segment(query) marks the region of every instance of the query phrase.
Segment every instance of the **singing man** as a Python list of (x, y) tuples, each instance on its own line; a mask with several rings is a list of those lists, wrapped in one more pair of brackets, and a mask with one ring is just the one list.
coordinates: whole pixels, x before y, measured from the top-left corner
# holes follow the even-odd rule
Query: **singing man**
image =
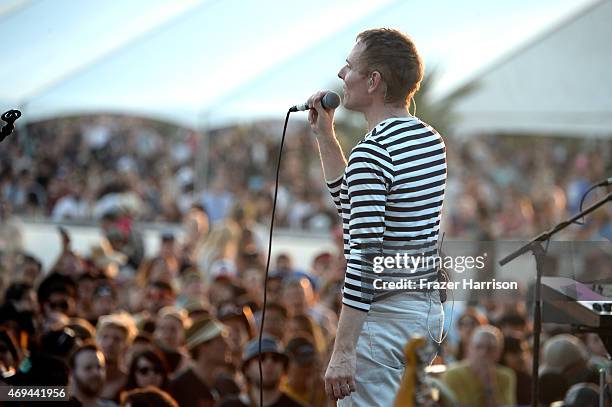
[(358, 34), (356, 43), (338, 74), (343, 83), (343, 104), (346, 109), (363, 113), (367, 122), (368, 130), (364, 137), (352, 150), (347, 163), (336, 137), (333, 124), (334, 109), (325, 110), (320, 103), (325, 92), (319, 92), (309, 97), (309, 122), (316, 137), (326, 182), (343, 222), (344, 252), (347, 262), (344, 281), (342, 307), (332, 355), (325, 374), (326, 394), (338, 401), (337, 406), (392, 406), (404, 371), (403, 347), (413, 333), (435, 341), (440, 340), (443, 314), (438, 290), (403, 290), (395, 292), (376, 290), (373, 285), (374, 279), (399, 280), (405, 278), (437, 280), (437, 270), (425, 268), (407, 270), (394, 268), (373, 272), (371, 255), (376, 254), (393, 256), (401, 252), (435, 255), (437, 246), (447, 173), (445, 145), (440, 133), (408, 112), (424, 74), (424, 65), (411, 39), (401, 32), (391, 29), (371, 29)]

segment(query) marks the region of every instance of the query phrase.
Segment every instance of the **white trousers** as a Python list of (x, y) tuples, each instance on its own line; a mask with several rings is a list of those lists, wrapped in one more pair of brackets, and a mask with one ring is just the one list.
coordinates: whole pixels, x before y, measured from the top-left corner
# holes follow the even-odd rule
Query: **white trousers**
[(403, 349), (413, 334), (421, 335), (430, 342), (440, 341), (444, 322), (444, 315), (437, 291), (423, 292), (399, 293), (383, 300), (373, 303), (366, 319), (358, 341), (356, 353), (356, 391), (349, 396), (337, 401), (337, 407), (393, 407), (405, 367)]

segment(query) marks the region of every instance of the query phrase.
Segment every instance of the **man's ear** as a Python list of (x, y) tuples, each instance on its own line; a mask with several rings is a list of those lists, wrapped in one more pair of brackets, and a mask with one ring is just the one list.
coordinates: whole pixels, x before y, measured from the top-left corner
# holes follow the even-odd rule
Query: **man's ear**
[(381, 74), (377, 71), (373, 71), (370, 75), (368, 81), (368, 87), (370, 88), (375, 88), (370, 90), (373, 91), (377, 89), (381, 84), (382, 86), (382, 78)]

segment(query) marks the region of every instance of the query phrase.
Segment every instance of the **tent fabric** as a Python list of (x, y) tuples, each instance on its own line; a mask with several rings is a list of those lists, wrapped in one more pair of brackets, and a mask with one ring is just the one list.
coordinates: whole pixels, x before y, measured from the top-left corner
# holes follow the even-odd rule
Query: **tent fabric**
[[(129, 114), (159, 119), (198, 129), (208, 129), (241, 121), (265, 118), (282, 119), (288, 107), (301, 101), (317, 89), (339, 88), (341, 83), (335, 75), (355, 40), (356, 32), (372, 27), (391, 26), (409, 32), (419, 47), (438, 58), (454, 46), (457, 34), (473, 16), (474, 8), (432, 2), (415, 9), (414, 3), (401, 0), (313, 0), (301, 7), (289, 7), (283, 0), (257, 1), (229, 0), (131, 0), (127, 2), (52, 0), (13, 0), (15, 7), (0, 9), (0, 38), (9, 40), (2, 46), (6, 56), (0, 66), (0, 109), (21, 108), (24, 113), (18, 124), (66, 115), (97, 113)], [(462, 134), (485, 132), (565, 133), (584, 135), (612, 133), (611, 96), (605, 84), (610, 82), (610, 55), (605, 42), (610, 36), (610, 2), (599, 0), (551, 31), (478, 75), (478, 89), (459, 103), (457, 110), (461, 119), (456, 131)], [(484, 20), (510, 14), (517, 6), (511, 2), (495, 4), (481, 0), (478, 4), (479, 17)], [(432, 17), (452, 13), (453, 19), (444, 24), (432, 24)], [(502, 49), (509, 44), (500, 26), (494, 34)], [(309, 75), (309, 69), (316, 69), (317, 74)], [(428, 69), (432, 66), (425, 55)]]
[(459, 101), (455, 107), (458, 118), (455, 132), (462, 135), (499, 133), (561, 135), (587, 137), (612, 137), (612, 54), (609, 43), (612, 36), (612, 2), (603, 0), (591, 5), (480, 73), (470, 83), (474, 88), (471, 94)]
[[(33, 2), (5, 17), (0, 25), (0, 37), (13, 39), (11, 60), (0, 65), (0, 74), (3, 78), (14, 77), (16, 82), (0, 88), (0, 107), (21, 107), (25, 112), (23, 119), (33, 121), (61, 115), (94, 112), (123, 113), (154, 117), (195, 128), (208, 124), (224, 95), (241, 88), (254, 78), (349, 25), (390, 4), (392, 0), (312, 0), (298, 12), (288, 12), (286, 2), (279, 0), (263, 2), (236, 0), (181, 0), (173, 7), (174, 1), (156, 0), (133, 0), (124, 6), (104, 9), (105, 2), (71, 2), (67, 0)], [(42, 18), (40, 26), (31, 23)], [(102, 18), (93, 18), (98, 13)], [(248, 116), (248, 111), (239, 114)]]

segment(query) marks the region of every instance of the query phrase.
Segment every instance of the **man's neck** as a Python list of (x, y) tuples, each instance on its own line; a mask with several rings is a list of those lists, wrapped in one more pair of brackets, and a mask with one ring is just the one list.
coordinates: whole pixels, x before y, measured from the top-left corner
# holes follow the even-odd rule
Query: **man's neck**
[[(269, 406), (277, 402), (282, 395), (281, 391), (277, 387), (269, 390), (263, 389), (263, 407)], [(255, 386), (251, 386), (249, 390), (249, 394), (252, 401), (255, 406), (260, 407), (260, 389)]]
[(384, 104), (382, 105), (378, 105), (372, 106), (369, 110), (364, 112), (365, 118), (368, 124), (368, 133), (379, 123), (384, 120), (395, 117), (409, 117), (411, 116), (408, 110), (408, 106), (401, 107)]

